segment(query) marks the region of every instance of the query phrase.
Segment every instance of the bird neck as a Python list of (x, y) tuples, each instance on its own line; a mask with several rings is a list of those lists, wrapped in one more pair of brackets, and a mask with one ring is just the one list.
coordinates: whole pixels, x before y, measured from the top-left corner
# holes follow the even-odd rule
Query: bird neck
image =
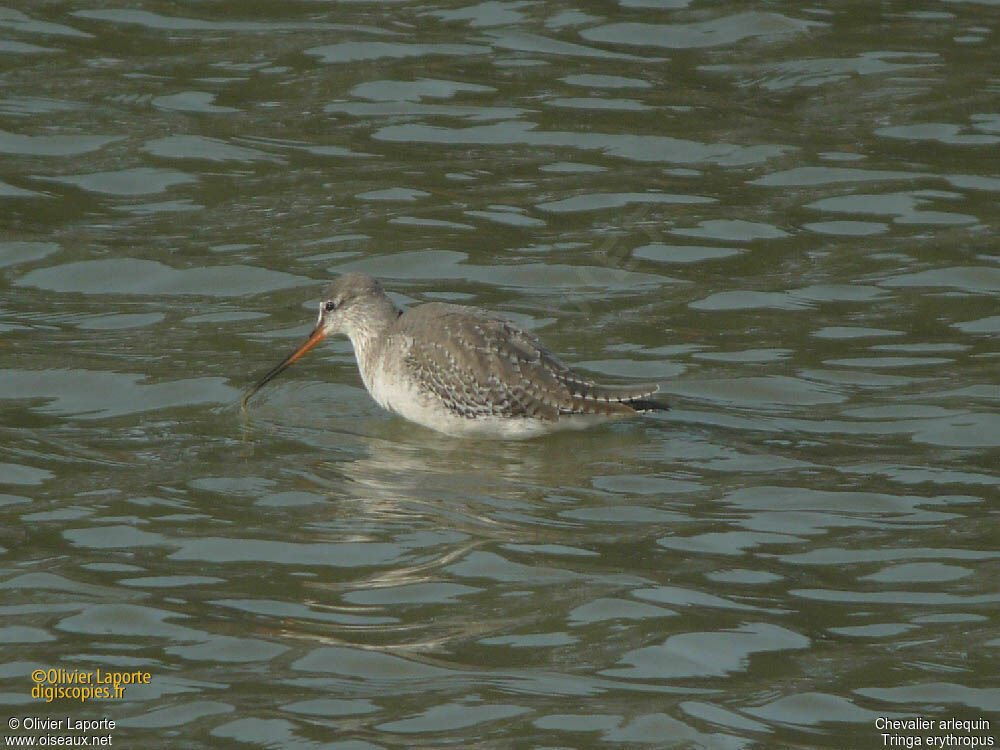
[(352, 319), (347, 334), (353, 346), (359, 365), (363, 369), (371, 364), (384, 339), (390, 328), (402, 313), (384, 293), (367, 300), (365, 304)]

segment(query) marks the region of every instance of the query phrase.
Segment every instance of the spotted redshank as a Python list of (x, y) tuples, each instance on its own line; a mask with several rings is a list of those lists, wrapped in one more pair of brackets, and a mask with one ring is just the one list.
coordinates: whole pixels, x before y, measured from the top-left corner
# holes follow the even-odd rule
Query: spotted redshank
[(364, 274), (348, 273), (331, 283), (320, 303), (317, 324), (305, 342), (249, 389), (241, 402), (244, 408), (255, 393), (330, 334), (345, 334), (351, 341), (364, 385), (378, 405), (414, 422), (451, 435), (509, 439), (527, 438), (561, 429), (571, 429), (668, 408), (667, 404), (648, 398), (658, 391), (657, 384), (602, 385), (571, 370), (528, 334), (507, 321), (474, 308), (436, 302), (419, 305), (404, 313), (396, 307), (378, 281)]

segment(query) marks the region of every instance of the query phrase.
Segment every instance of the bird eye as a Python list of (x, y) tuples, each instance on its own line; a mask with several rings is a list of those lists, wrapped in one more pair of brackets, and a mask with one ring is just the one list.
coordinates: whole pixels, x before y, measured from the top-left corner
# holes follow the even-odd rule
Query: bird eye
[(335, 300), (330, 300), (325, 303), (324, 309), (328, 312), (331, 312), (337, 309), (339, 303)]

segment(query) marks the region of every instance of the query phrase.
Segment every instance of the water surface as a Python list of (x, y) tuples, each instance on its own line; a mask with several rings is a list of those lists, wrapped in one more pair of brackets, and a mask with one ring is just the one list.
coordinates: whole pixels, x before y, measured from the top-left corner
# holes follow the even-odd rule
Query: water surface
[[(885, 747), (878, 717), (995, 722), (924, 735), (997, 737), (997, 526), (1000, 161), (995, 2), (710, 4), (687, 1), (415, 3), (18, 3), (0, 12), (0, 432), (0, 671), (8, 716), (114, 718), (114, 744), (148, 747)], [(351, 269), (379, 276), (402, 306), (440, 299), (501, 311), (594, 378), (657, 381), (674, 407), (668, 414), (515, 444), (456, 441), (384, 414), (363, 391), (347, 341), (328, 343), (278, 380), (242, 415), (239, 394), (308, 333), (323, 281)], [(44, 702), (31, 697), (31, 669), (149, 671), (122, 699)]]

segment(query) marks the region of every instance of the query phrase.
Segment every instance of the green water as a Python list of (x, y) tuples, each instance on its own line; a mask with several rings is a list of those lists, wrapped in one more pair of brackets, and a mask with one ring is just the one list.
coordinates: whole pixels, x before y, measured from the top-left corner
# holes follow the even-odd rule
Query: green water
[[(745, 4), (642, 0), (594, 3), (21, 3), (0, 12), (0, 676), (9, 736), (111, 736), (115, 747), (518, 747), (877, 748), (929, 738), (998, 738), (997, 562), (998, 406), (1000, 123), (996, 2)], [(437, 299), (495, 309), (530, 330), (566, 361), (603, 380), (656, 380), (675, 408), (663, 415), (520, 443), (458, 441), (390, 417), (364, 393), (347, 341), (328, 342), (272, 384), (243, 415), (239, 395), (308, 333), (323, 282), (349, 269), (378, 275), (403, 307)], [(32, 669), (149, 673), (117, 698), (43, 700), (32, 695)], [(65, 721), (105, 718), (115, 729), (72, 730)], [(930, 729), (886, 728), (886, 718), (932, 720)]]

